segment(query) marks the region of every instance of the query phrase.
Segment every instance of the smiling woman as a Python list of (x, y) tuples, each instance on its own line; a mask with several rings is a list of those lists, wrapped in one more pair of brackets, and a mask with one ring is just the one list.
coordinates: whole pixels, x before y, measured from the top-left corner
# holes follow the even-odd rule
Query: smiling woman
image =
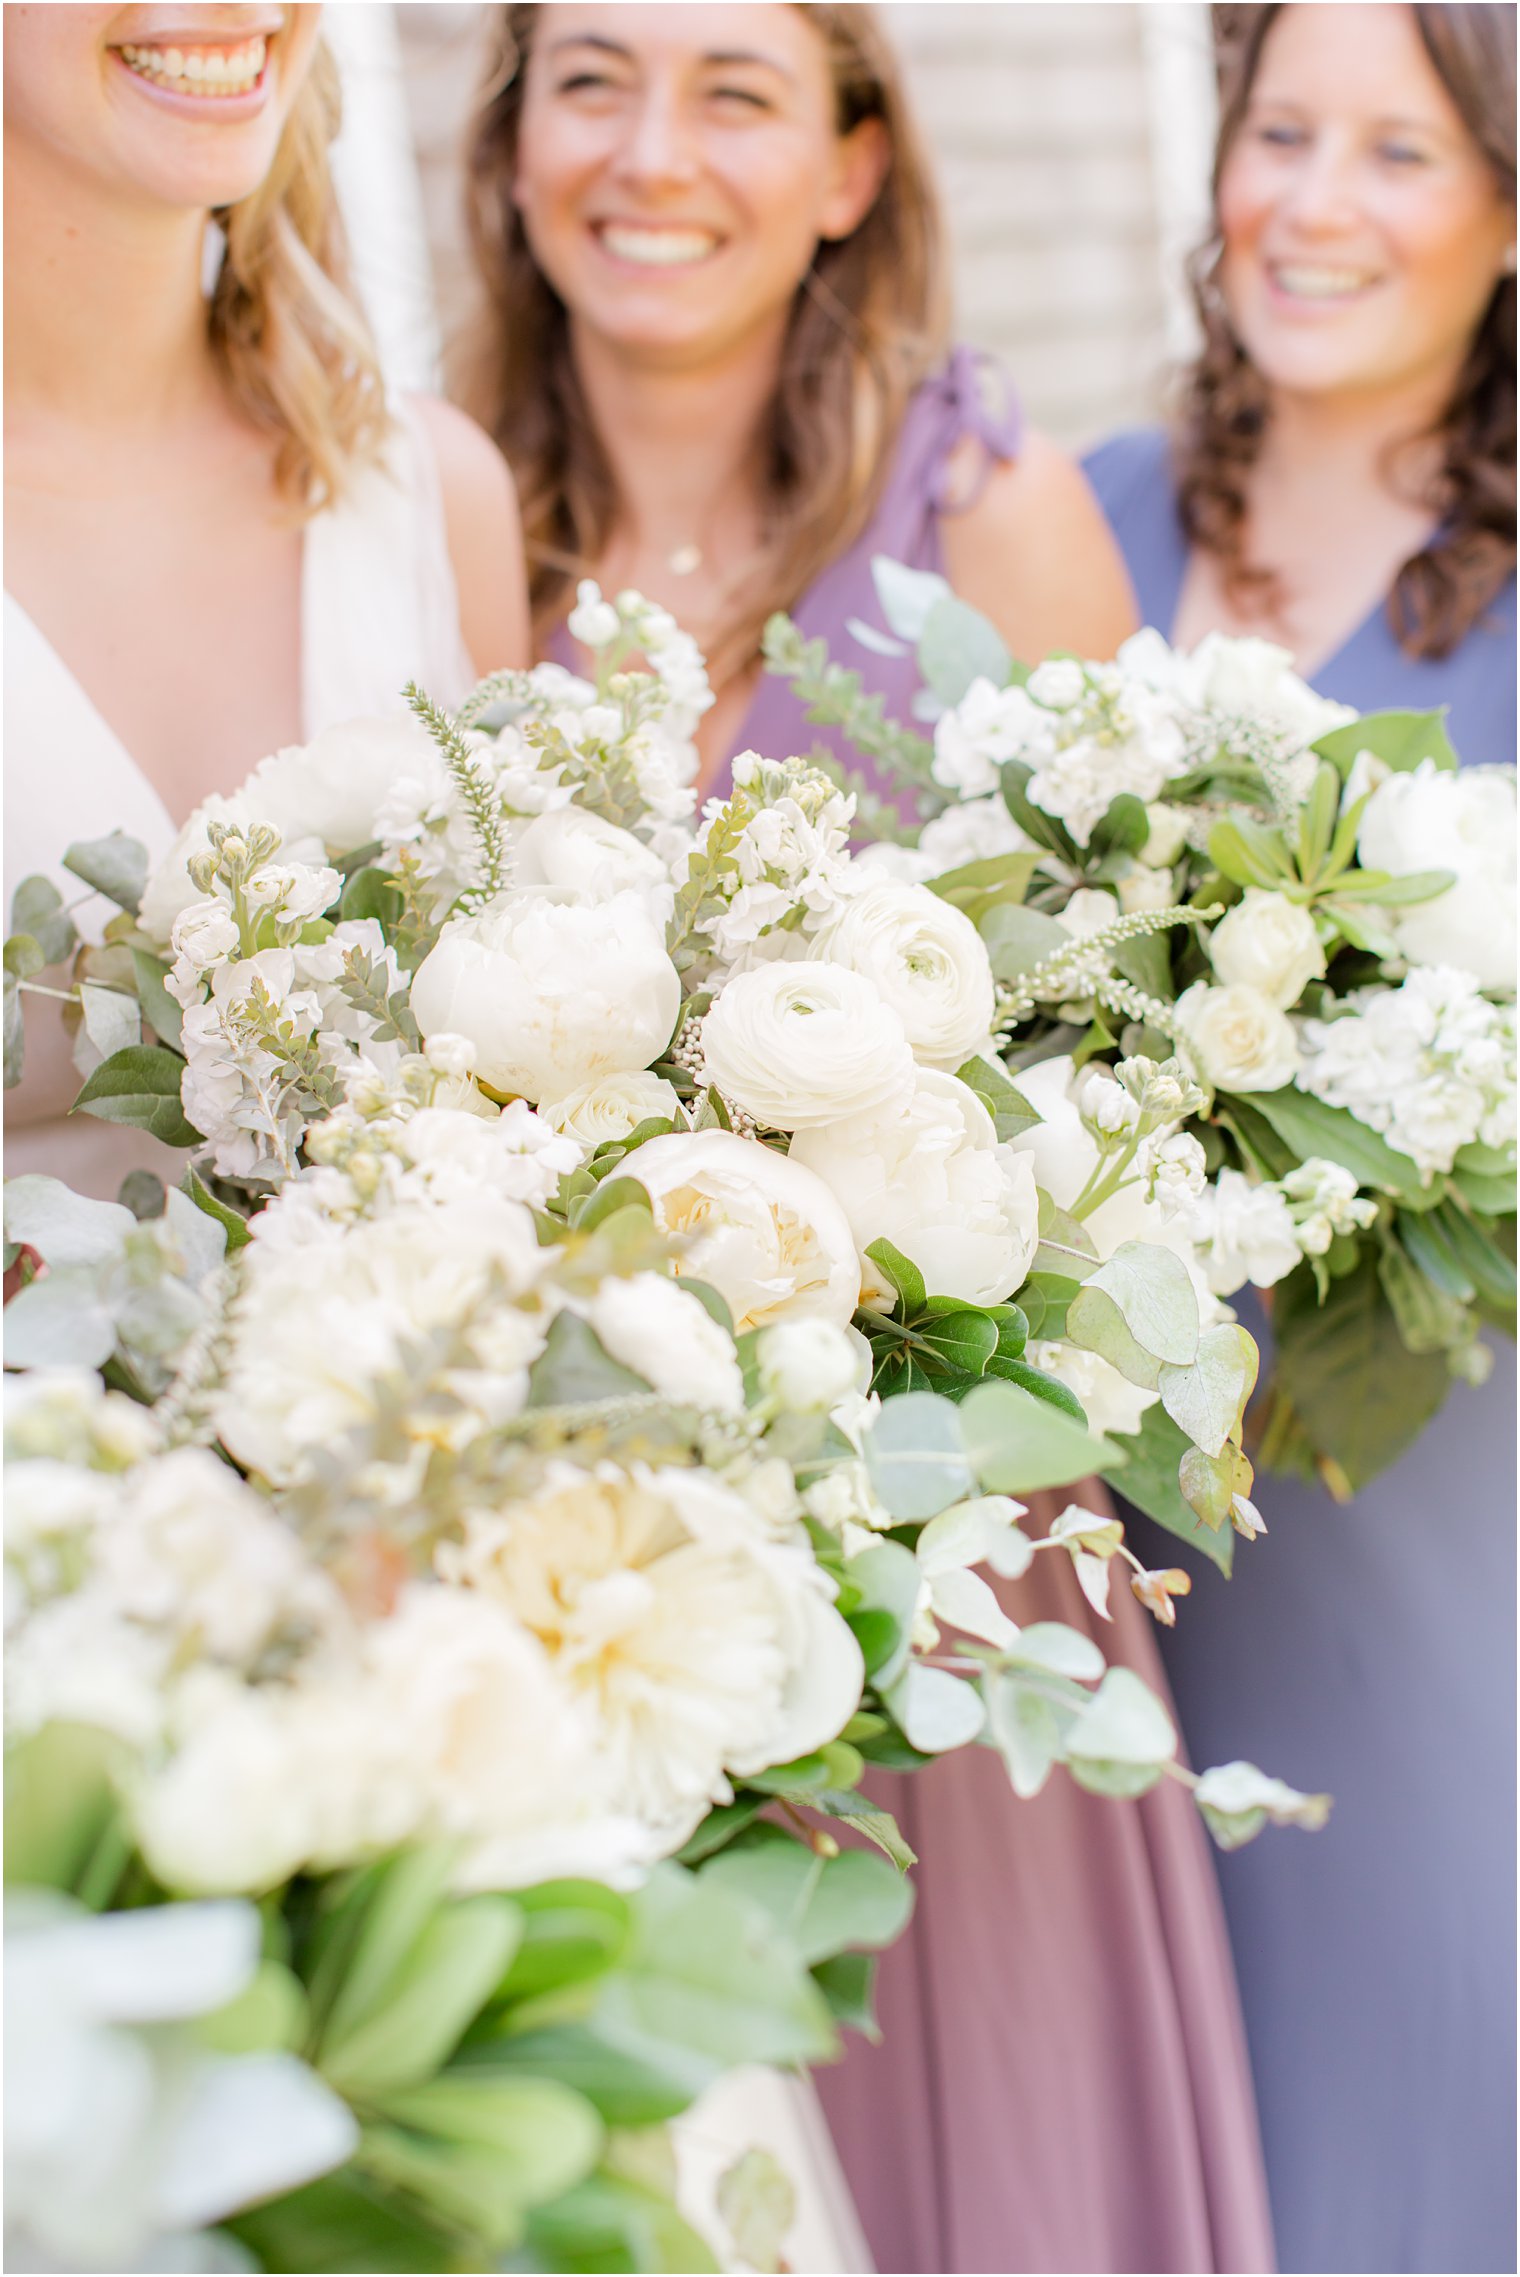
[[(62, 857), (106, 815), (159, 854), (193, 805), (238, 781), (261, 756), (351, 715), (390, 708), (410, 675), (448, 699), (485, 667), (525, 660), (526, 632), (513, 488), (497, 452), (447, 405), (387, 400), (363, 319), (349, 296), (326, 155), (338, 122), (337, 82), (311, 6), (199, 4), (10, 8), (5, 43), (6, 901), (28, 875), (77, 897)], [(81, 1068), (48, 995), (27, 996), (28, 1074), (9, 1115), (10, 1168), (64, 1168), (82, 1189), (108, 1192), (135, 1166), (180, 1172), (145, 1135), (63, 1115)]]

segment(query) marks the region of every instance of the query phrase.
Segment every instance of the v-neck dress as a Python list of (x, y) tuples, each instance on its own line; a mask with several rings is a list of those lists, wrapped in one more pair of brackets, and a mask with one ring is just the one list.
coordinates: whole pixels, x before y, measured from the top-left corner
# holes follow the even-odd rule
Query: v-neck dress
[[(1515, 1383), (1513, 1347), (1496, 1339), (1494, 1375), (1480, 1391), (1458, 1384), (1417, 1445), (1344, 1508), (1316, 1486), (1261, 1475), (1256, 1492), (1268, 1538), (1238, 1555), (1230, 1583), (1196, 1559), (1194, 1591), (1161, 1647), (1195, 1761), (1245, 1756), (1300, 1787), (1335, 1793), (1331, 1823), (1314, 1837), (1270, 1833), (1219, 1863), (1255, 2074), (1281, 2264), (1284, 2271), (1501, 2271), (1515, 2268)], [(1312, 679), (1319, 692), (1365, 710), (1449, 706), (1448, 730), (1464, 763), (1513, 763), (1516, 755), (1516, 596), (1514, 580), (1450, 658), (1406, 658), (1380, 605)], [(1114, 438), (1086, 466), (1124, 552), (1145, 622), (1170, 632), (1187, 563), (1165, 435), (1153, 430)], [(1260, 1311), (1241, 1306), (1254, 1334), (1266, 1334)]]
[[(305, 740), (346, 719), (394, 710), (412, 676), (444, 702), (458, 701), (476, 678), (462, 639), (436, 463), (428, 435), (414, 407), (401, 400), (384, 462), (363, 470), (340, 501), (305, 524), (302, 554), (301, 633), (301, 730)], [(83, 937), (95, 939), (114, 909), (61, 866), (68, 845), (120, 829), (146, 846), (151, 867), (167, 853), (185, 816), (172, 815), (146, 773), (18, 601), (4, 595), (4, 904), (7, 927), (14, 889), (29, 874), (47, 876), (71, 904)], [(36, 1170), (63, 1177), (81, 1191), (113, 1199), (126, 1172), (147, 1167), (174, 1181), (183, 1175), (184, 1155), (136, 1131), (65, 1111), (78, 1083), (64, 1084), (62, 1095), (38, 1101), (25, 1085), (6, 1099), (6, 1174)], [(29, 1040), (60, 1017), (54, 1001), (33, 995), (23, 999)], [(67, 972), (57, 969), (38, 976), (49, 985), (67, 985)], [(231, 789), (240, 777), (229, 768), (217, 788)]]

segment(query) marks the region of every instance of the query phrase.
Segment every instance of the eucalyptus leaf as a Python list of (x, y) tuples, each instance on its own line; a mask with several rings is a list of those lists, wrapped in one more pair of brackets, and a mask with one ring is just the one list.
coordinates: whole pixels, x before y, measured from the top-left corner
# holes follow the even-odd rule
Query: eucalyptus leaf
[(47, 960), (40, 944), (36, 938), (26, 933), (13, 933), (4, 943), (3, 957), (5, 973), (10, 980), (21, 981), (32, 979), (45, 968)]
[(144, 1129), (171, 1146), (192, 1147), (201, 1143), (202, 1134), (187, 1120), (179, 1100), (185, 1061), (164, 1047), (137, 1045), (112, 1053), (89, 1077), (75, 1100), (73, 1111), (83, 1111), (101, 1119)]
[[(881, 1688), (893, 1684), (906, 1662), (909, 1646), (909, 1632), (918, 1600), (921, 1572), (913, 1553), (899, 1542), (883, 1540), (852, 1556), (846, 1567), (846, 1579), (859, 1594), (859, 1601), (847, 1617), (863, 1648), (868, 1673)], [(869, 1649), (870, 1628), (866, 1625), (875, 1619), (884, 1644), (881, 1650)]]
[(911, 1745), (922, 1754), (931, 1755), (947, 1752), (972, 1742), (983, 1729), (986, 1707), (974, 1686), (949, 1672), (910, 1659), (899, 1679), (884, 1695), (893, 1715)]
[(921, 676), (942, 704), (949, 707), (959, 704), (976, 681), (982, 678), (998, 689), (1007, 684), (1012, 657), (1004, 641), (990, 621), (951, 592), (932, 603), (917, 643), (917, 660)]
[(1134, 1671), (1119, 1665), (1108, 1669), (1091, 1701), (1077, 1716), (1067, 1739), (1067, 1758), (1107, 1763), (1159, 1766), (1175, 1757), (1178, 1734), (1162, 1701)]
[(108, 1059), (117, 1052), (138, 1045), (141, 1040), (141, 1017), (139, 1005), (135, 999), (115, 990), (84, 981), (78, 990), (82, 1016), (82, 1035), (87, 1038), (95, 1056), (91, 1067)]
[(980, 928), (993, 973), (998, 980), (1013, 981), (1071, 945), (1071, 937), (1053, 918), (1021, 905), (1000, 903), (989, 911)]
[(1016, 1796), (1028, 1801), (1041, 1792), (1054, 1766), (1065, 1759), (1065, 1737), (1075, 1716), (1072, 1707), (1051, 1698), (1047, 1690), (1012, 1671), (996, 1671), (985, 1680), (988, 1700), (988, 1734), (1003, 1760)]
[(182, 1008), (166, 989), (165, 978), (169, 968), (165, 961), (134, 947), (130, 953), (142, 1014), (161, 1042), (172, 1049), (180, 1050), (182, 1037)]
[(6, 1181), (3, 1190), (4, 1227), (7, 1240), (23, 1243), (35, 1250), (51, 1267), (98, 1266), (118, 1257), (136, 1222), (131, 1211), (118, 1202), (108, 1202), (81, 1195), (57, 1179), (38, 1173), (29, 1173)]
[(41, 951), (44, 966), (61, 963), (73, 951), (78, 935), (56, 885), (44, 875), (33, 874), (21, 879), (13, 896), (10, 914), (10, 932), (34, 937)]
[(1191, 1444), (1158, 1401), (1145, 1411), (1138, 1433), (1116, 1436), (1115, 1442), (1127, 1457), (1122, 1483), (1123, 1497), (1172, 1534), (1212, 1561), (1227, 1576), (1231, 1571), (1236, 1537), (1232, 1528), (1210, 1531), (1183, 1497), (1179, 1483), (1179, 1467)]
[(1239, 1434), (1247, 1401), (1256, 1381), (1259, 1357), (1252, 1338), (1237, 1324), (1220, 1324), (1200, 1334), (1196, 1356), (1186, 1367), (1163, 1366), (1158, 1379), (1163, 1407), (1193, 1442), (1211, 1456), (1221, 1455), (1227, 1441)]
[(911, 1392), (887, 1400), (865, 1436), (864, 1454), (874, 1491), (893, 1518), (908, 1520), (929, 1518), (975, 1489), (975, 1478), (967, 1458), (960, 1411), (949, 1401), (927, 1392)]
[(1006, 1381), (988, 1381), (975, 1387), (958, 1408), (967, 1452), (976, 1476), (987, 1491), (1021, 1495), (1043, 1488), (1070, 1484), (1081, 1478), (1122, 1465), (1125, 1457), (1114, 1442), (1085, 1430), (1064, 1412), (1021, 1386)]
[(810, 1965), (853, 1947), (880, 1948), (894, 1941), (906, 1925), (915, 1902), (912, 1884), (885, 1859), (860, 1849), (840, 1849), (834, 1857), (821, 1856), (777, 1827), (759, 1824), (699, 1870), (698, 1881), (740, 1893), (760, 1905)]
[(143, 845), (118, 829), (99, 839), (72, 843), (62, 857), (64, 868), (135, 916), (139, 908), (148, 877), (148, 855)]
[(116, 1315), (100, 1297), (95, 1270), (84, 1267), (67, 1267), (48, 1271), (19, 1290), (4, 1307), (4, 1358), (7, 1368), (69, 1367), (96, 1370), (104, 1367), (117, 1347)]
[(529, 1406), (539, 1408), (565, 1406), (650, 1394), (650, 1384), (607, 1354), (588, 1323), (567, 1308), (555, 1316), (543, 1349), (529, 1372)]
[(5, 1089), (15, 1088), (22, 1080), (25, 1064), (25, 1041), (24, 1018), (19, 985), (14, 974), (6, 968), (3, 983), (3, 1081)]
[(1198, 1351), (1199, 1323), (1197, 1296), (1182, 1260), (1172, 1251), (1153, 1243), (1125, 1242), (1085, 1280), (1067, 1308), (1066, 1334), (1074, 1343), (1098, 1353), (1131, 1382), (1144, 1389), (1159, 1389), (1161, 1367), (1190, 1368)]
[(878, 554), (871, 559), (871, 575), (881, 609), (892, 632), (912, 645), (922, 637), (932, 609), (941, 601), (952, 597), (952, 590), (945, 578), (936, 573), (913, 569), (886, 556)]

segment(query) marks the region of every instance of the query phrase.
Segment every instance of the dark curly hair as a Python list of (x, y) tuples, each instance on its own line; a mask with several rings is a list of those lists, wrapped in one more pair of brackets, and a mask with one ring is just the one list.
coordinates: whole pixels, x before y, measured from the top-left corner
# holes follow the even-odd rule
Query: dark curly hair
[[(1516, 558), (1516, 280), (1505, 275), (1495, 288), (1449, 402), (1433, 433), (1441, 454), (1426, 497), (1441, 523), (1427, 544), (1401, 566), (1389, 600), (1390, 621), (1403, 650), (1412, 657), (1443, 658), (1459, 644), (1514, 573)], [(1213, 174), (1216, 227), (1212, 241), (1194, 254), (1188, 271), (1205, 344), (1184, 383), (1177, 448), (1179, 511), (1187, 537), (1218, 560), (1228, 593), (1240, 600), (1270, 605), (1278, 582), (1273, 571), (1246, 558), (1248, 486), (1270, 415), (1268, 388), (1235, 335), (1213, 275), (1219, 258), (1218, 197), (1221, 177), (1243, 117), (1277, 5), (1215, 5), (1213, 13), (1220, 86), (1220, 119)], [(1411, 8), (1427, 55), (1505, 196), (1516, 195), (1516, 29), (1514, 8), (1444, 0)]]

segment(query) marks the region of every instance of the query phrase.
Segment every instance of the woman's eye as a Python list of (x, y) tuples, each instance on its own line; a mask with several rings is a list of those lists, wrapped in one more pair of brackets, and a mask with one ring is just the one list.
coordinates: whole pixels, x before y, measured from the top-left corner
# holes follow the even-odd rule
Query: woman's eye
[(588, 71), (577, 73), (563, 80), (556, 91), (561, 95), (587, 91), (610, 90), (614, 83), (605, 75)]
[(1400, 166), (1422, 166), (1428, 162), (1427, 155), (1423, 150), (1405, 143), (1384, 142), (1377, 145), (1377, 155), (1383, 161)]
[(772, 107), (766, 98), (752, 90), (733, 87), (716, 87), (709, 91), (711, 99), (735, 104), (757, 111), (767, 111)]
[(1258, 128), (1258, 139), (1267, 145), (1278, 148), (1300, 147), (1307, 139), (1304, 130), (1284, 124), (1273, 124)]

